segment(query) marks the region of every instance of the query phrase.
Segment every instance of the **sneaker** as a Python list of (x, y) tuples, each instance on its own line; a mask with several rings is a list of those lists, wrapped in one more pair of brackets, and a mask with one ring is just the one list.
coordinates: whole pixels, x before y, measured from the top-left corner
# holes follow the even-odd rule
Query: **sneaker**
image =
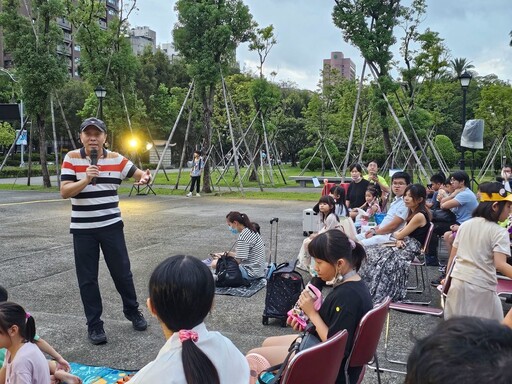
[(192, 196), (192, 192), (190, 192), (186, 194), (186, 197), (191, 197)]
[(133, 328), (138, 331), (143, 331), (147, 329), (147, 322), (144, 317), (140, 310), (132, 314), (128, 315), (125, 314), (125, 317), (132, 322)]
[(440, 285), (441, 284), (441, 280), (445, 279), (446, 275), (445, 274), (441, 274), (443, 275), (440, 275), (440, 277), (431, 281), (431, 286), (436, 287)]
[(107, 343), (107, 338), (105, 332), (103, 328), (99, 328), (97, 329), (93, 329), (88, 331), (88, 337), (90, 341), (93, 345), (98, 345)]
[(202, 196), (198, 193), (196, 193), (196, 197), (200, 197)]

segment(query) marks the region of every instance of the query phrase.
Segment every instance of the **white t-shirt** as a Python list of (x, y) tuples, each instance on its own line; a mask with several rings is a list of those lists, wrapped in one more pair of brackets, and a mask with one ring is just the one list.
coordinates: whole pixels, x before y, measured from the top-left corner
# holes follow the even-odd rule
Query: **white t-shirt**
[(11, 362), (11, 356), (9, 351), (7, 350), (4, 362), (4, 366), (6, 369), (6, 384), (50, 384), (50, 375), (48, 363), (43, 354), (35, 344), (27, 342), (18, 350)]
[[(197, 347), (208, 356), (216, 368), (218, 373), (221, 384), (245, 384), (249, 383), (249, 368), (247, 360), (231, 341), (218, 332), (211, 332), (207, 330), (205, 324), (202, 323), (192, 329), (198, 333)], [(134, 377), (129, 380), (130, 384), (182, 384), (187, 383), (184, 374), (182, 358), (182, 345), (176, 332), (167, 341), (161, 349), (155, 360), (151, 362), (141, 369)]]
[(475, 217), (461, 224), (458, 230), (453, 246), (457, 248), (457, 261), (451, 276), (482, 288), (495, 291), (497, 283), (496, 276), (496, 269), (494, 263), (494, 252), (499, 252), (510, 256), (510, 242), (509, 235), (506, 229), (501, 227), (497, 224), (480, 217)]

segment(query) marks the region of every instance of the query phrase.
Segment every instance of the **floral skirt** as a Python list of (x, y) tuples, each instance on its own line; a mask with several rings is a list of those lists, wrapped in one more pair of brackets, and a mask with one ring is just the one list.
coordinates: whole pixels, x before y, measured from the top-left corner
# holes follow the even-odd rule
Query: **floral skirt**
[(407, 285), (410, 265), (415, 256), (420, 255), (421, 245), (416, 239), (407, 237), (404, 240), (404, 248), (375, 245), (366, 247), (367, 258), (363, 263), (359, 273), (363, 280), (366, 282), (371, 294), (374, 303), (379, 303), (387, 296), (391, 297), (392, 301), (399, 301), (404, 299), (407, 292)]

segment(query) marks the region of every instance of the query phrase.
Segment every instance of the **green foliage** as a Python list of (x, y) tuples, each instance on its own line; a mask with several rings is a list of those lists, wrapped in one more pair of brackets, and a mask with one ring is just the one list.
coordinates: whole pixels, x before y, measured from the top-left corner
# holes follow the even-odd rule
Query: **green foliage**
[(267, 56), (272, 48), (277, 42), (277, 41), (274, 35), (274, 28), (272, 24), (266, 27), (257, 29), (254, 33), (251, 34), (249, 49), (251, 51), (255, 51), (258, 53), (260, 65), (258, 67), (260, 74), (260, 79), (263, 79), (263, 66)]
[(482, 118), (485, 122), (485, 128), (484, 132), (487, 143), (490, 147), (492, 141), (496, 138), (501, 138), (508, 134), (512, 131), (512, 89), (509, 84), (504, 85), (498, 84), (492, 84), (482, 88), (480, 95), (481, 97), (478, 107), (475, 111), (475, 118)]
[(220, 78), (221, 67), (226, 74), (230, 56), (239, 44), (246, 41), (250, 38), (254, 24), (248, 7), (239, 0), (226, 0), (218, 3), (205, 0), (194, 1), (184, 0), (177, 0), (174, 8), (178, 13), (178, 22), (173, 29), (173, 39), (175, 47), (187, 62), (189, 75), (202, 87), (217, 83)]
[[(303, 169), (307, 166), (307, 170), (312, 171), (322, 170), (321, 169), (322, 163), (320, 158), (316, 157), (312, 158), (310, 156), (304, 158), (300, 160), (299, 166), (302, 170)], [(308, 164), (309, 161), (309, 166)]]
[(266, 79), (260, 78), (252, 81), (251, 86), (249, 90), (250, 94), (255, 106), (255, 109), (261, 111), (265, 117), (270, 109), (274, 108), (279, 102), (280, 92), (277, 86), (267, 81)]
[[(446, 161), (448, 167), (452, 167), (456, 165), (457, 161), (459, 158), (459, 154), (456, 150), (450, 138), (444, 135), (437, 135), (434, 139), (434, 144), (442, 158)], [(431, 159), (433, 158), (432, 154), (428, 155)]]
[(11, 145), (14, 141), (15, 137), (15, 131), (9, 123), (5, 122), (1, 123), (0, 124), (0, 146), (7, 146)]

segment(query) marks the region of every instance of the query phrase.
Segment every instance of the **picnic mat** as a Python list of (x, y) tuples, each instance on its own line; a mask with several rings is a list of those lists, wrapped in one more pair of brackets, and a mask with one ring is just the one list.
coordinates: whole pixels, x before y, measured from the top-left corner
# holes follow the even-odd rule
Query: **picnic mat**
[(94, 366), (90, 366), (77, 363), (70, 363), (71, 369), (71, 373), (81, 378), (84, 384), (115, 384), (124, 382), (122, 379), (131, 374), (133, 374), (137, 371), (127, 371), (106, 367)]
[(242, 286), (242, 287), (215, 287), (215, 293), (221, 295), (228, 295), (244, 297), (250, 297), (266, 286), (266, 278), (261, 278), (252, 281), (250, 285), (246, 287)]

